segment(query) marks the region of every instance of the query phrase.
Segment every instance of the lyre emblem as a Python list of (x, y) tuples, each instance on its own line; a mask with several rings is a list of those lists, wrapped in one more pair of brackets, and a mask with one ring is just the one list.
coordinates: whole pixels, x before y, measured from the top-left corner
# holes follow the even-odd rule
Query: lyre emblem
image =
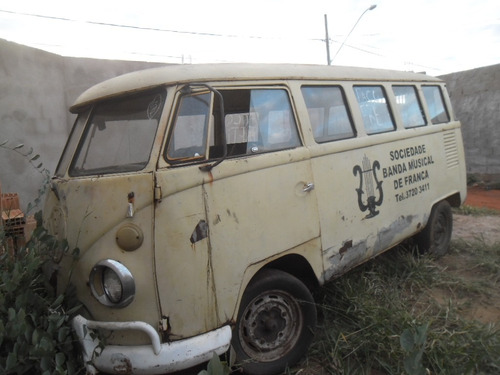
[[(356, 191), (358, 195), (358, 203), (359, 207), (362, 212), (369, 210), (369, 214), (364, 218), (371, 218), (379, 214), (379, 211), (375, 208), (381, 205), (383, 200), (383, 194), (382, 185), (383, 181), (378, 181), (376, 173), (376, 170), (380, 170), (380, 164), (377, 159), (372, 165), (367, 156), (365, 155), (362, 163), (363, 169), (357, 164), (353, 169), (353, 173), (355, 177), (358, 173), (360, 177), (360, 184)], [(363, 194), (366, 194), (366, 205), (363, 201)], [(378, 190), (378, 200), (375, 196), (375, 190)]]

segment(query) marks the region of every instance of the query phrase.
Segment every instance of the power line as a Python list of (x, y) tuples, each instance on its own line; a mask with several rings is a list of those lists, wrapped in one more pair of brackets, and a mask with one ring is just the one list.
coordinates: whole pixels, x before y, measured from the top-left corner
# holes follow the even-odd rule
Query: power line
[[(297, 41), (296, 37), (292, 38), (274, 37), (250, 35), (226, 34), (180, 30), (159, 28), (130, 25), (114, 23), (85, 20), (78, 20), (66, 17), (61, 17), (22, 12), (11, 11), (0, 9), (1, 13), (52, 20), (79, 23), (84, 23), (92, 25), (136, 30), (162, 32), (178, 34), (213, 37), (232, 38), (241, 38), (261, 40), (281, 40), (290, 39)], [(387, 58), (388, 56), (349, 44), (344, 44), (344, 46), (361, 52), (380, 57)], [(140, 55), (154, 57), (163, 57), (177, 59), (181, 59), (181, 56), (156, 55), (149, 53), (127, 52), (132, 55)], [(327, 40), (319, 38), (301, 38), (302, 41), (311, 41), (324, 43)], [(413, 63), (411, 65), (434, 69), (433, 68)], [(329, 38), (329, 42), (342, 43), (334, 39)], [(376, 34), (368, 34), (368, 36), (378, 35)], [(53, 47), (58, 47), (60, 46), (53, 45)], [(38, 43), (39, 46), (44, 44)]]
[[(284, 39), (286, 38), (268, 37), (252, 35), (223, 34), (206, 32), (186, 31), (182, 30), (168, 29), (148, 27), (102, 22), (86, 20), (82, 21), (65, 17), (59, 17), (28, 13), (4, 10), (0, 10), (0, 12), (17, 15), (62, 21), (71, 22), (86, 23), (92, 25), (104, 26), (130, 29), (148, 31), (166, 32), (171, 33), (215, 37), (236, 38), (259, 39), (265, 40), (266, 39), (270, 40), (275, 39)], [(321, 41), (321, 39), (312, 39), (304, 38), (305, 41)], [(294, 38), (295, 41), (297, 38)]]

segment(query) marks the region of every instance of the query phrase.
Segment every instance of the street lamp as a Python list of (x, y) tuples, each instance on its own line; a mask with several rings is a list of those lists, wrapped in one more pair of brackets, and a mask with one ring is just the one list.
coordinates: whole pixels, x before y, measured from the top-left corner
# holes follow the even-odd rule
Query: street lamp
[(334, 56), (331, 61), (329, 59), (329, 65), (331, 64), (339, 53), (342, 48), (347, 40), (365, 13), (374, 9), (378, 6), (374, 4), (375, 5), (372, 5), (363, 12), (358, 19), (350, 31), (347, 35), (339, 48)]

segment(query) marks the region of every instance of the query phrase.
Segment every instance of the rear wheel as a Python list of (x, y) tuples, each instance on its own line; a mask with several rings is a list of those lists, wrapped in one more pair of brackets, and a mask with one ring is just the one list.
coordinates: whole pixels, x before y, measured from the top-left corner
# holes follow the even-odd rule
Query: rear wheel
[(317, 317), (315, 303), (309, 290), (302, 282), (293, 276), (282, 271), (269, 269), (263, 271), (249, 285), (242, 298), (236, 326), (233, 333), (232, 345), (236, 356), (236, 362), (243, 367), (244, 373), (258, 375), (266, 375), (279, 373), (295, 363), (305, 354), (312, 340)]
[(446, 201), (442, 201), (433, 206), (428, 223), (422, 232), (418, 234), (416, 238), (419, 248), (423, 252), (427, 252), (437, 257), (443, 256), (448, 251), (451, 239), (453, 224), (452, 213), (450, 204)]

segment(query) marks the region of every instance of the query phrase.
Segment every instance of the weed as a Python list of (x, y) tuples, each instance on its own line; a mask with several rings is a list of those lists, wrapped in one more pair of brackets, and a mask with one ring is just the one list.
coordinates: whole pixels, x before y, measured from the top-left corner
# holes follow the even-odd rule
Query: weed
[[(50, 276), (43, 272), (44, 265), (49, 261), (54, 252), (60, 245), (41, 225), (41, 213), (36, 214), (38, 225), (26, 247), (12, 253), (5, 251), (0, 257), (0, 373), (5, 374), (40, 374), (47, 375), (78, 374), (83, 367), (77, 353), (70, 323), (71, 316), (79, 309), (73, 290), (69, 289), (63, 294), (58, 295), (50, 282)], [(5, 236), (0, 234), (0, 248), (4, 245)]]
[[(323, 321), (309, 355), (299, 371), (303, 369), (305, 363), (321, 363), (322, 373), (339, 374), (370, 374), (375, 370), (383, 374), (490, 374), (500, 372), (500, 328), (494, 324), (486, 324), (462, 318), (460, 306), (453, 298), (438, 302), (431, 294), (438, 288), (456, 293), (460, 291), (471, 296), (471, 291), (465, 291), (470, 281), (445, 271), (446, 266), (431, 257), (420, 255), (413, 249), (399, 247), (361, 266), (331, 283), (322, 289), (320, 298)], [(500, 251), (483, 246), (478, 251), (489, 259), (480, 262), (481, 274), (497, 277)], [(452, 243), (453, 252), (465, 256), (473, 250), (465, 245)], [(481, 286), (475, 286), (472, 294), (487, 293)], [(486, 267), (484, 263), (493, 263), (495, 267)], [(491, 286), (498, 289), (498, 280)]]
[(463, 205), (458, 208), (453, 208), (453, 213), (456, 214), (466, 215), (473, 216), (496, 216), (500, 215), (500, 211), (498, 210), (488, 208), (480, 207), (476, 207), (467, 205)]

